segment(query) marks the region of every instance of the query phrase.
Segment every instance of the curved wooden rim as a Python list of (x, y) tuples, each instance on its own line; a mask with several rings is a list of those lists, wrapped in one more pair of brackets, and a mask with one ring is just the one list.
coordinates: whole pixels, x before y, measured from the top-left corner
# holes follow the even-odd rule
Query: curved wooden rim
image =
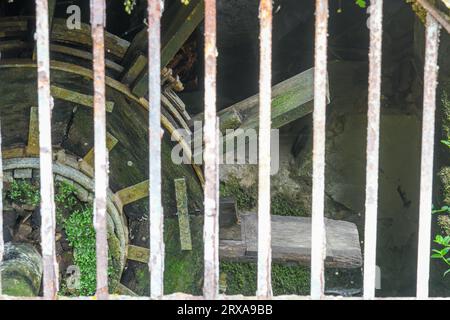
[[(186, 156), (190, 161), (193, 168), (200, 182), (202, 187), (204, 187), (204, 180), (203, 173), (200, 167), (194, 163), (191, 149), (189, 144), (187, 143), (182, 135), (178, 133), (177, 128), (175, 128), (166, 116), (162, 114), (161, 117), (161, 122), (163, 126), (172, 136), (176, 142), (180, 143)], [(116, 80), (106, 76), (105, 82), (107, 86), (117, 91), (136, 103), (148, 111), (149, 109), (149, 102), (144, 98), (140, 98), (133, 94), (129, 88), (129, 87)], [(93, 75), (92, 70), (69, 63), (52, 60), (50, 65), (51, 69), (78, 75), (86, 78), (93, 81)], [(0, 61), (0, 68), (37, 68), (36, 62), (29, 59), (6, 59)]]

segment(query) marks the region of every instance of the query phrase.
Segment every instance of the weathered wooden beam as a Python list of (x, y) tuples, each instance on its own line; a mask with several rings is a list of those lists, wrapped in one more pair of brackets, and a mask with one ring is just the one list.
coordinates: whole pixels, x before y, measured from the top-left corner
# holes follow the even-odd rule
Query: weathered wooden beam
[(174, 179), (177, 208), (177, 212), (179, 224), (180, 244), (182, 250), (192, 250), (192, 245), (190, 225), (188, 211), (188, 204), (186, 183), (185, 178), (179, 179)]
[[(282, 82), (272, 87), (272, 128), (279, 128), (297, 119), (312, 113), (313, 107), (313, 92), (314, 68), (311, 68)], [(259, 95), (257, 94), (222, 110), (218, 113), (219, 119), (219, 126), (222, 131), (229, 129), (257, 129), (258, 125), (258, 117)], [(191, 119), (193, 121), (202, 121), (204, 116), (202, 112)], [(329, 91), (328, 92), (327, 101), (330, 102)]]
[[(108, 151), (111, 151), (115, 146), (118, 142), (118, 139), (117, 139), (108, 132), (107, 131), (106, 138), (106, 144)], [(94, 159), (95, 149), (93, 148), (92, 147), (84, 157), (83, 160), (91, 166), (95, 165), (94, 164)]]
[[(272, 128), (276, 129), (296, 120), (312, 113), (314, 105), (313, 97), (314, 97), (313, 85), (314, 81), (314, 68), (311, 68), (272, 87), (272, 110), (271, 114)], [(226, 129), (235, 129), (234, 133), (227, 135), (224, 140), (225, 145), (230, 140), (237, 138), (241, 134), (245, 134), (245, 130), (252, 129), (258, 130), (259, 110), (259, 95), (257, 94), (222, 110), (218, 113), (219, 119), (219, 127), (222, 134), (227, 134)], [(202, 135), (195, 131), (193, 137), (195, 146), (202, 145)], [(203, 122), (204, 115), (201, 113), (191, 119), (191, 125), (196, 121)], [(200, 150), (194, 150), (194, 158), (198, 158)], [(327, 103), (330, 102), (329, 90), (327, 87)]]
[(38, 112), (38, 108), (36, 107), (31, 107), (30, 110), (29, 130), (28, 133), (28, 141), (26, 149), (26, 153), (27, 155), (31, 155), (38, 156), (40, 152), (39, 149), (39, 127)]
[(149, 262), (150, 250), (147, 248), (137, 246), (133, 245), (128, 245), (127, 255), (127, 259), (135, 261), (144, 263), (148, 263)]
[(125, 188), (116, 192), (116, 196), (120, 201), (123, 206), (124, 206), (130, 203), (137, 201), (146, 197), (148, 197), (148, 190), (149, 180), (146, 180), (139, 183)]
[[(168, 27), (163, 34), (162, 42), (161, 61), (161, 66), (165, 67), (180, 49), (192, 33), (204, 18), (204, 0), (191, 0), (188, 5), (182, 5), (173, 19), (168, 23)], [(132, 89), (133, 93), (138, 96), (143, 96), (147, 93), (148, 73), (144, 72), (136, 82)], [(136, 40), (142, 38), (142, 34)]]
[(138, 55), (129, 68), (123, 76), (121, 80), (122, 83), (129, 86), (133, 84), (142, 72), (146, 69), (148, 59), (143, 55), (141, 54), (142, 55)]
[[(93, 106), (93, 96), (84, 94), (74, 91), (52, 85), (51, 88), (51, 94), (53, 98), (62, 100), (74, 103), (92, 108)], [(106, 101), (106, 112), (112, 112), (114, 107), (114, 101)]]

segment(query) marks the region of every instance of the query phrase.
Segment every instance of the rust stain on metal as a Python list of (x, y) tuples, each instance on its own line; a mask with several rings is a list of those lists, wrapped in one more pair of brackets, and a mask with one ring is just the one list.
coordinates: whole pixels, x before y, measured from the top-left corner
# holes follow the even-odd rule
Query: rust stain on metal
[(364, 279), (364, 298), (373, 300), (375, 293), (376, 242), (377, 228), (378, 192), (379, 152), (380, 103), (382, 51), (382, 20), (383, 0), (373, 0), (371, 3), (370, 28), (369, 74), (368, 113), (367, 138), (367, 144), (366, 185), (365, 216)]
[(50, 68), (49, 45), (49, 34), (48, 5), (47, 0), (36, 0), (36, 29), (37, 51), (38, 94), (39, 116), (39, 125), (40, 165), (40, 175), (41, 179), (40, 183), (41, 201), (41, 240), (43, 263), (43, 291), (45, 299), (55, 299), (58, 288), (58, 265), (56, 260), (55, 239), (55, 230), (56, 224), (54, 198), (53, 173), (52, 166), (51, 118), (51, 112), (53, 104), (50, 94)]
[(312, 198), (312, 235), (311, 258), (311, 297), (318, 300), (324, 296), (324, 261), (326, 250), (324, 214), (325, 150), (326, 101), (327, 93), (327, 40), (328, 18), (328, 0), (316, 0), (315, 46), (314, 94), (313, 131), (313, 175)]
[(418, 250), (417, 279), (417, 298), (428, 298), (429, 280), (430, 260), (431, 214), (432, 204), (433, 172), (435, 127), (436, 95), (438, 68), (437, 64), (439, 44), (440, 27), (438, 22), (430, 12), (427, 16), (426, 33), (425, 66), (424, 67), (424, 95), (423, 110), (422, 133), (421, 167), (420, 190), (419, 229)]
[(164, 278), (164, 240), (163, 236), (164, 224), (164, 216), (161, 199), (161, 102), (161, 82), (160, 73), (161, 58), (160, 54), (161, 50), (160, 38), (161, 20), (161, 1), (148, 0), (148, 27), (149, 61), (148, 65), (149, 69), (149, 172), (149, 197), (150, 219), (150, 250), (149, 269), (151, 277), (151, 298), (160, 300), (163, 296)]
[(216, 62), (217, 58), (216, 37), (216, 0), (205, 0), (205, 109), (204, 132), (204, 145), (205, 149), (204, 156), (205, 185), (204, 192), (204, 251), (204, 283), (203, 292), (205, 299), (215, 299), (218, 297), (219, 266), (218, 237), (219, 239), (218, 218), (218, 162), (219, 156), (218, 133), (218, 124), (216, 112)]
[(96, 233), (97, 288), (96, 295), (98, 299), (108, 299), (108, 256), (106, 206), (107, 200), (108, 176), (108, 152), (106, 142), (106, 113), (105, 82), (105, 58), (104, 37), (105, 17), (105, 0), (91, 0), (90, 4), (91, 16), (91, 27), (93, 47), (93, 69), (94, 91), (94, 142), (95, 150), (94, 159), (95, 181), (94, 226)]
[(261, 0), (259, 13), (260, 25), (260, 67), (259, 90), (259, 137), (258, 176), (258, 266), (257, 289), (257, 297), (265, 299), (272, 297), (271, 274), (271, 225), (270, 204), (271, 200), (270, 187), (270, 164), (271, 160), (270, 147), (271, 141), (270, 137), (271, 125), (271, 87), (272, 37), (272, 0)]

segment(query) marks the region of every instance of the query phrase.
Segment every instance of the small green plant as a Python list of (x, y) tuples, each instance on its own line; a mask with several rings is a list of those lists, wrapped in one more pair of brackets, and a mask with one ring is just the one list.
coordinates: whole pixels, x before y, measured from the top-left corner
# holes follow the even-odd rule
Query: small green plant
[(438, 213), (446, 213), (450, 214), (450, 207), (448, 206), (444, 206), (439, 209), (435, 209), (433, 208), (432, 212), (433, 214)]
[(136, 4), (136, 0), (124, 0), (124, 4), (125, 12), (129, 14), (131, 14), (131, 13), (134, 8)]
[(6, 194), (7, 199), (18, 204), (25, 204), (38, 205), (40, 201), (40, 195), (38, 187), (24, 180), (13, 180)]
[(93, 217), (92, 207), (87, 206), (82, 210), (73, 212), (64, 222), (64, 228), (67, 235), (67, 239), (70, 245), (73, 249), (73, 253), (74, 263), (80, 268), (80, 288), (77, 290), (79, 294), (88, 296), (95, 293), (96, 285), (96, 257), (95, 232), (92, 221)]
[[(64, 229), (69, 243), (73, 250), (73, 256), (74, 264), (80, 269), (80, 287), (73, 291), (69, 290), (64, 282), (61, 285), (60, 295), (75, 295), (89, 296), (94, 294), (96, 290), (96, 237), (93, 225), (93, 209), (91, 205), (82, 203), (77, 199), (75, 187), (67, 182), (56, 182), (55, 202), (57, 223)], [(14, 180), (10, 186), (6, 193), (6, 197), (11, 201), (18, 204), (30, 204), (37, 205), (40, 201), (39, 187), (26, 180)], [(110, 256), (110, 265), (108, 269), (108, 276), (113, 273), (112, 261)]]
[(361, 8), (366, 8), (366, 4), (367, 5), (365, 0), (356, 0), (355, 3)]
[[(433, 253), (431, 257), (435, 259), (438, 259), (444, 261), (449, 267), (450, 265), (450, 258), (446, 257), (450, 250), (450, 236), (446, 236), (444, 237), (441, 235), (436, 235), (434, 241), (436, 243), (441, 247), (438, 249), (432, 249)], [(450, 272), (450, 268), (449, 268), (444, 272), (443, 276), (445, 276)]]
[(450, 140), (441, 140), (441, 143), (445, 145), (450, 148)]

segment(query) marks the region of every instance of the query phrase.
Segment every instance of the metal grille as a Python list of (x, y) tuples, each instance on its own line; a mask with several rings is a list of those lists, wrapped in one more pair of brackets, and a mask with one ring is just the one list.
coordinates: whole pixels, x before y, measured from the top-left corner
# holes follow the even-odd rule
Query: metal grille
[[(182, 293), (164, 295), (163, 288), (164, 265), (163, 210), (161, 202), (161, 84), (160, 75), (161, 55), (160, 32), (162, 8), (160, 0), (148, 0), (149, 114), (149, 157), (150, 251), (149, 268), (151, 275), (151, 299), (230, 299), (238, 297), (219, 295), (218, 169), (219, 150), (216, 108), (216, 0), (205, 0), (205, 68), (204, 169), (205, 173), (204, 204), (204, 281), (203, 296), (194, 296)], [(272, 0), (261, 0), (259, 12), (260, 26), (260, 80), (259, 137), (258, 262), (257, 293), (252, 299), (343, 299), (324, 295), (324, 261), (326, 249), (324, 215), (325, 145), (328, 12), (328, 0), (316, 0), (316, 13), (313, 132), (314, 149), (313, 158), (311, 291), (309, 296), (273, 296), (271, 286), (270, 155), (272, 31)], [(55, 212), (52, 165), (51, 120), (52, 100), (50, 93), (50, 80), (48, 0), (36, 0), (36, 32), (38, 87), (42, 231), (43, 279), (44, 296), (35, 299), (57, 299), (58, 274), (55, 251)], [(94, 222), (96, 233), (97, 277), (96, 298), (101, 299), (147, 299), (147, 297), (131, 297), (108, 294), (107, 262), (108, 256), (106, 217), (106, 209), (108, 178), (108, 152), (106, 142), (105, 92), (105, 46), (104, 33), (106, 12), (104, 0), (91, 0), (91, 15), (93, 56), (95, 151), (95, 199)], [(437, 75), (438, 68), (437, 63), (440, 27), (444, 27), (450, 33), (449, 20), (425, 0), (417, 0), (427, 10), (426, 37), (426, 56), (424, 72), (424, 103), (422, 135), (419, 239), (417, 277), (417, 298), (428, 298), (429, 264), (431, 221), (429, 213), (431, 207)], [(375, 270), (378, 188), (382, 26), (383, 0), (371, 0), (369, 79), (365, 218), (364, 283), (363, 299), (375, 299)], [(2, 214), (0, 214), (0, 260), (4, 249), (2, 223)], [(0, 287), (0, 299), (21, 299), (14, 297), (2, 296)], [(3, 179), (0, 159), (0, 192)], [(80, 297), (76, 299), (90, 299), (90, 297)], [(0, 196), (0, 213), (2, 205)]]

